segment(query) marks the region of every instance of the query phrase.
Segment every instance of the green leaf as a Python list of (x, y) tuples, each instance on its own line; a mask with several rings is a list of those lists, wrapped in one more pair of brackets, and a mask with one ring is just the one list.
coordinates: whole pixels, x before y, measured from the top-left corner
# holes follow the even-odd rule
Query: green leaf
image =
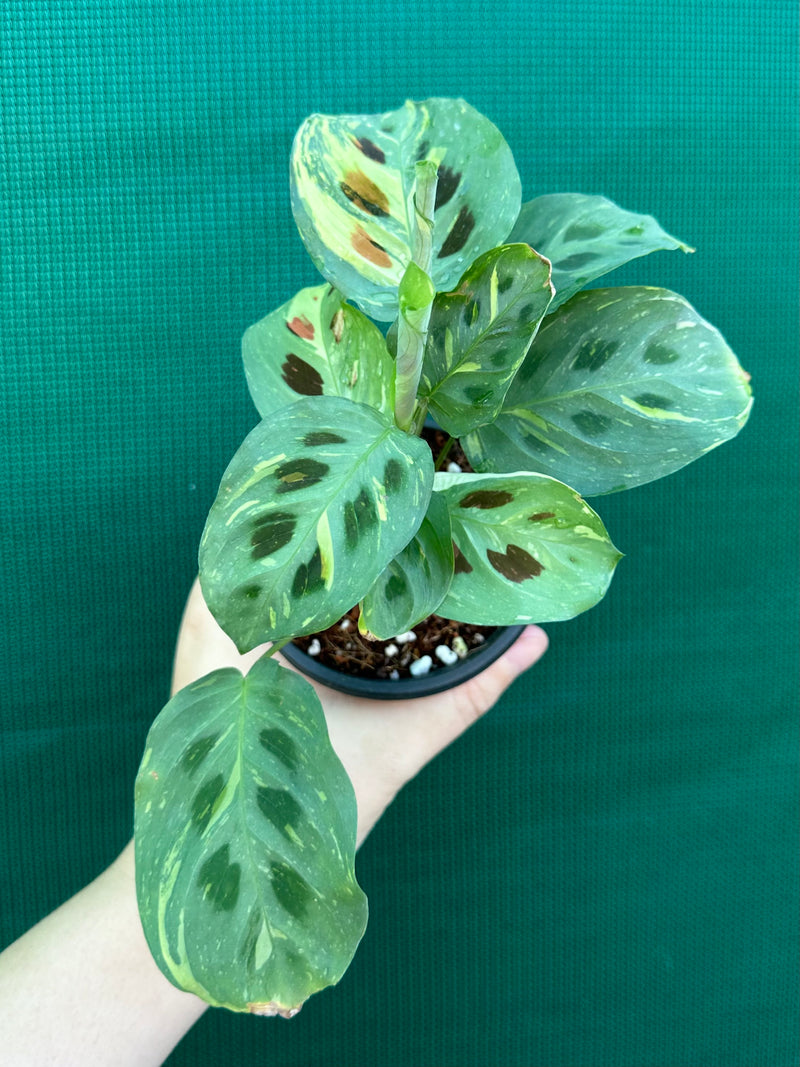
[(666, 233), (652, 216), (636, 214), (623, 209), (604, 197), (572, 193), (543, 195), (523, 205), (509, 240), (528, 243), (553, 263), (552, 279), (557, 292), (548, 311), (553, 311), (589, 282), (636, 258), (661, 250), (694, 251), (689, 246)]
[(483, 255), (466, 271), (454, 292), (438, 294), (434, 302), (424, 359), (419, 394), (428, 400), (429, 409), (441, 426), (451, 434), (459, 437), (496, 417), (506, 392), (529, 347), (552, 296), (549, 262), (525, 244), (499, 246)]
[(361, 620), (366, 628), (379, 638), (385, 640), (407, 631), (436, 610), (446, 594), (453, 576), (454, 561), (448, 509), (441, 495), (434, 493), (431, 498), (426, 515), (417, 533), (399, 555), (392, 560), (365, 596), (361, 606)]
[(394, 365), (380, 330), (358, 310), (345, 303), (341, 294), (326, 284), (302, 290), (288, 302), (249, 328), (243, 336), (243, 359), (251, 396), (262, 418), (303, 396), (342, 396), (389, 413), (393, 410)]
[(450, 514), (455, 553), (455, 573), (449, 592), (437, 610), (447, 618), (485, 625), (504, 625), (565, 620), (592, 607), (604, 596), (620, 557), (598, 516), (569, 486), (540, 474), (526, 473), (487, 475), (437, 473), (434, 492), (444, 497)]
[(322, 707), (310, 683), (268, 658), (260, 659), (245, 678), (234, 668), (218, 670), (180, 691), (159, 714), (149, 733), (135, 788), (135, 845), (137, 897), (146, 940), (159, 967), (172, 983), (216, 1006), (262, 1014), (293, 1014), (311, 994), (338, 981), (350, 963), (366, 925), (367, 903), (354, 875), (357, 812), (354, 790), (330, 743)]
[(260, 423), (244, 441), (225, 472), (200, 544), (200, 577), (203, 594), (218, 622), (242, 652), (268, 640), (273, 641), (323, 630), (359, 601), (391, 559), (408, 543), (424, 517), (432, 487), (433, 465), (428, 444), (397, 429), (388, 417), (367, 406), (336, 397), (305, 397)]
[(398, 314), (397, 291), (406, 266), (412, 258), (416, 225), (414, 215), (415, 164), (420, 160), (433, 160), (439, 168), (434, 220), (432, 277), (437, 290), (449, 290), (476, 256), (504, 241), (520, 210), (521, 186), (510, 149), (495, 126), (462, 99), (433, 98), (420, 103), (409, 101), (397, 110), (375, 115), (311, 116), (301, 126), (294, 141), (291, 164), (292, 205), (297, 227), (319, 272), (375, 319), (391, 322)]
[(746, 422), (752, 402), (748, 378), (720, 333), (697, 313), (684, 298), (663, 289), (634, 287), (591, 290), (577, 295), (545, 321), (505, 399), (503, 410), (493, 425), (482, 427), (461, 442), (474, 468), (484, 471), (537, 470), (562, 480), (589, 496), (630, 488), (670, 474), (734, 436)]

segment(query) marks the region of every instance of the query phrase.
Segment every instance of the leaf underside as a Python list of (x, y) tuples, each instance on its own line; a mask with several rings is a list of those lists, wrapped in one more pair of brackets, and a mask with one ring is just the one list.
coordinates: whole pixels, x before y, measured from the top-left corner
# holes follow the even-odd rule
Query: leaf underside
[(462, 444), (474, 468), (481, 471), (537, 470), (568, 483), (586, 497), (630, 488), (670, 474), (734, 436), (746, 422), (752, 402), (748, 379), (722, 336), (681, 297), (666, 290), (643, 286), (591, 290), (577, 295), (544, 322), (505, 398), (498, 420), (463, 438)]
[(636, 258), (661, 250), (694, 251), (689, 246), (666, 233), (652, 216), (628, 212), (604, 197), (573, 193), (560, 193), (541, 196), (523, 204), (509, 241), (525, 241), (553, 263), (553, 282), (556, 292), (549, 309), (550, 314), (588, 283)]
[(455, 554), (454, 579), (438, 611), (445, 617), (489, 626), (565, 620), (594, 606), (605, 594), (620, 556), (597, 515), (569, 486), (540, 474), (516, 473), (494, 475), (436, 474), (434, 493), (443, 496), (449, 510)]
[(431, 276), (438, 292), (451, 288), (475, 257), (504, 241), (520, 210), (521, 186), (511, 151), (495, 126), (463, 100), (434, 98), (421, 102), (408, 101), (398, 110), (376, 115), (310, 116), (300, 127), (294, 141), (291, 163), (291, 192), (294, 217), (309, 254), (322, 275), (374, 319), (391, 322), (398, 314), (397, 289), (413, 250), (415, 165), (425, 158), (439, 165)]
[(243, 652), (264, 642), (312, 633), (327, 627), (361, 599), (387, 564), (412, 538), (425, 515), (433, 480), (433, 464), (428, 444), (397, 429), (386, 416), (366, 406), (335, 397), (305, 397), (260, 423), (246, 438), (224, 475), (200, 544), (200, 580), (206, 602), (222, 628)]
[(351, 960), (366, 925), (368, 904), (355, 879), (356, 804), (352, 786), (329, 741), (323, 711), (311, 685), (301, 677), (265, 657), (244, 677), (233, 668), (216, 671), (178, 693), (161, 712), (151, 728), (136, 783), (135, 847), (137, 896), (145, 935), (158, 966), (172, 983), (217, 1006), (263, 1014), (293, 1014), (311, 994), (338, 981)]

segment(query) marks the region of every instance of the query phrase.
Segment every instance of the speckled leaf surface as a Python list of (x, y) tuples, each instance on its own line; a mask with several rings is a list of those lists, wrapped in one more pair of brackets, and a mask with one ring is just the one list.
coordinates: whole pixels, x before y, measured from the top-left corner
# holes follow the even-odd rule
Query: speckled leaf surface
[(263, 1014), (291, 1014), (313, 993), (338, 981), (352, 958), (367, 922), (367, 903), (354, 875), (357, 812), (353, 788), (329, 741), (323, 710), (309, 682), (265, 657), (244, 677), (234, 668), (218, 670), (179, 692), (163, 709), (150, 730), (136, 783), (135, 840), (137, 896), (145, 935), (158, 966), (172, 983), (217, 1006)]
[(418, 395), (428, 400), (429, 409), (443, 429), (459, 437), (496, 417), (512, 378), (521, 364), (552, 297), (550, 263), (524, 243), (497, 247), (485, 253), (465, 272), (454, 291), (438, 294), (434, 302)]
[(418, 531), (406, 547), (389, 564), (366, 595), (361, 606), (361, 617), (366, 628), (381, 639), (387, 639), (407, 631), (437, 609), (447, 592), (453, 576), (454, 557), (448, 509), (442, 495), (433, 493), (426, 514)]
[(423, 102), (407, 101), (403, 108), (377, 115), (311, 116), (300, 127), (294, 141), (291, 163), (291, 192), (294, 217), (308, 251), (322, 275), (375, 319), (389, 322), (397, 316), (397, 286), (412, 256), (414, 171), (416, 162), (427, 158), (437, 163), (439, 176), (434, 217), (432, 277), (437, 290), (451, 289), (470, 262), (483, 252), (503, 242), (518, 216), (522, 189), (511, 151), (496, 126), (461, 99), (432, 98)]
[(619, 557), (598, 515), (569, 486), (540, 474), (518, 473), (499, 475), (447, 474), (436, 474), (434, 492), (444, 497), (450, 514), (455, 556), (454, 579), (437, 613), (449, 618), (489, 625), (565, 620), (591, 608), (605, 595)]
[(200, 543), (200, 580), (205, 599), (220, 625), (243, 652), (265, 641), (312, 633), (328, 626), (361, 599), (392, 558), (410, 541), (425, 515), (433, 480), (433, 464), (428, 444), (399, 430), (389, 418), (369, 407), (336, 397), (306, 397), (261, 422), (246, 438), (225, 472)]
[(244, 365), (251, 396), (262, 418), (304, 396), (342, 396), (389, 413), (393, 410), (394, 366), (380, 330), (357, 309), (347, 304), (341, 294), (331, 286), (325, 284), (301, 290), (295, 297), (249, 328), (244, 334), (242, 348)]
[(636, 258), (661, 250), (694, 251), (689, 246), (666, 233), (652, 216), (629, 212), (604, 197), (573, 193), (546, 194), (522, 205), (519, 216), (509, 239), (526, 242), (553, 263), (553, 283), (557, 291), (549, 310), (553, 311), (589, 282)]
[(668, 475), (734, 436), (745, 423), (752, 404), (748, 378), (721, 334), (695, 311), (683, 297), (663, 289), (634, 287), (590, 290), (576, 295), (553, 315), (546, 318), (505, 399), (504, 406), (494, 425), (481, 427), (461, 441), (474, 468), (485, 471), (537, 470), (567, 482), (586, 497), (621, 490)]

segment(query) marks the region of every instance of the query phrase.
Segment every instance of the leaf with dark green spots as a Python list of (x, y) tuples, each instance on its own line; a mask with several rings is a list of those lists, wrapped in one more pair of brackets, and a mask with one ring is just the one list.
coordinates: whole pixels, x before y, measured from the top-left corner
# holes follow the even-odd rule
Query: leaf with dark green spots
[(301, 125), (294, 142), (291, 164), (291, 189), (294, 218), (310, 255), (323, 276), (376, 320), (391, 321), (398, 315), (397, 293), (400, 281), (412, 257), (414, 212), (415, 164), (427, 158), (439, 166), (434, 222), (432, 279), (437, 290), (451, 289), (470, 262), (505, 239), (520, 210), (521, 186), (511, 151), (496, 126), (461, 99), (432, 98), (423, 102), (408, 101), (398, 110), (376, 115), (311, 116)]
[(438, 423), (452, 435), (460, 436), (493, 419), (501, 407), (505, 394), (531, 343), (552, 297), (549, 263), (525, 244), (499, 246), (484, 254), (468, 269), (453, 292), (437, 294), (433, 305), (419, 391)]
[(636, 258), (661, 250), (694, 251), (689, 246), (666, 233), (652, 216), (633, 213), (623, 209), (604, 197), (573, 193), (543, 195), (522, 205), (519, 216), (509, 239), (527, 243), (553, 263), (552, 279), (556, 292), (549, 309), (550, 313), (590, 282)]
[(135, 811), (136, 886), (142, 925), (153, 957), (170, 982), (216, 1006), (265, 1014), (292, 1014), (313, 993), (338, 981), (352, 958), (367, 922), (367, 902), (355, 879), (356, 801), (348, 776), (330, 745), (323, 710), (309, 682), (270, 659), (262, 657), (245, 678), (233, 668), (218, 670), (183, 689), (166, 705), (151, 727), (136, 782)]
[(433, 498), (442, 497), (449, 512), (456, 553), (455, 573), (449, 590), (436, 612), (446, 617), (484, 626), (565, 620), (594, 606), (605, 595), (619, 557), (599, 517), (569, 486), (539, 473), (515, 473), (494, 475), (436, 474)]
[(391, 414), (394, 403), (394, 366), (380, 330), (359, 311), (345, 302), (341, 294), (328, 284), (302, 290), (288, 302), (249, 328), (243, 336), (242, 353), (249, 390), (261, 417), (266, 419), (275, 411), (306, 396), (341, 396)]
[(361, 621), (364, 627), (381, 639), (387, 639), (407, 631), (436, 610), (446, 594), (453, 576), (454, 563), (449, 516), (445, 502), (436, 494), (432, 495), (425, 518), (415, 536), (397, 557), (391, 561), (364, 598), (361, 605)]
[(245, 440), (225, 472), (200, 544), (200, 578), (204, 596), (217, 621), (243, 652), (264, 642), (315, 632), (329, 626), (366, 594), (378, 576), (414, 535), (426, 512), (433, 480), (433, 464), (428, 444), (399, 430), (386, 414), (338, 397), (302, 398), (260, 423)]
[(672, 473), (737, 434), (748, 418), (752, 400), (747, 377), (721, 334), (678, 295), (662, 289), (633, 287), (592, 290), (578, 294), (545, 320), (504, 400), (503, 408), (493, 425), (481, 427), (461, 441), (474, 469), (484, 471), (537, 470), (564, 481), (584, 495), (591, 496), (630, 488)]

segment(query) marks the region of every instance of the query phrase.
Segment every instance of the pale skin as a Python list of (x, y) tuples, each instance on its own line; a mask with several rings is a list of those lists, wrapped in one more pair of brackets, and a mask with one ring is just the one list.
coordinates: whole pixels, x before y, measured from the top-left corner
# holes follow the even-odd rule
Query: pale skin
[[(158, 1065), (207, 1009), (204, 1002), (175, 988), (163, 977), (152, 960), (139, 923), (135, 897), (133, 848), (131, 842), (114, 862), (89, 885), (0, 953), (0, 1030), (3, 1036), (3, 1063), (8, 1067)], [(317, 685), (333, 744), (353, 783), (358, 803), (358, 842), (359, 846), (403, 785), (495, 703), (504, 690), (545, 652), (548, 638), (540, 628), (531, 625), (497, 663), (450, 693), (399, 703), (358, 700)], [(189, 596), (178, 637), (173, 674), (173, 692), (219, 667), (233, 666), (245, 672), (265, 650), (261, 648), (241, 656), (209, 614), (196, 582)]]

